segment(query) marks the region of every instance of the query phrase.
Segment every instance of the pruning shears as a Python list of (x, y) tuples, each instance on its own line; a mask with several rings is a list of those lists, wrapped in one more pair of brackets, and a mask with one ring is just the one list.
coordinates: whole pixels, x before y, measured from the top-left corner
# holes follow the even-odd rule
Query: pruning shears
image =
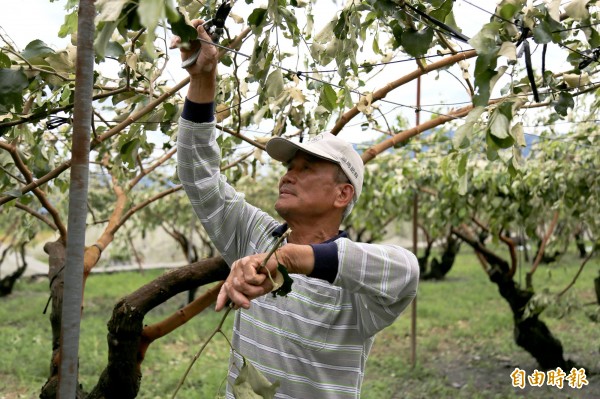
[[(229, 0), (223, 0), (223, 1), (217, 10), (214, 17), (206, 21), (202, 25), (203, 27), (211, 38), (212, 41), (217, 43), (224, 31), (225, 22), (232, 8), (232, 2)], [(182, 68), (187, 68), (196, 63), (201, 50), (201, 43), (197, 40), (197, 48), (191, 57), (182, 62)]]

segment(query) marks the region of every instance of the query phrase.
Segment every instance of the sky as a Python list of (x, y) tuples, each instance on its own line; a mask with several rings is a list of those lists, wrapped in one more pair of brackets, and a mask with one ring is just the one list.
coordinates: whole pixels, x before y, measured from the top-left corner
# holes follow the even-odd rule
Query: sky
[[(10, 7), (5, 6), (0, 14), (0, 34), (9, 36), (19, 48), (23, 49), (31, 40), (42, 38), (46, 44), (57, 50), (65, 47), (68, 40), (58, 38), (57, 33), (64, 19), (64, 6), (67, 0), (57, 0), (53, 2), (46, 0), (19, 0), (10, 2)], [(466, 105), (470, 100), (463, 85), (455, 78), (450, 77), (447, 72), (434, 72), (423, 78), (421, 85), (421, 103), (423, 109), (435, 109), (427, 106), (433, 104), (457, 104), (454, 106), (441, 106), (442, 110)], [(472, 37), (484, 23), (489, 22), (490, 14), (478, 8), (493, 12), (496, 0), (455, 0), (454, 12), (458, 25), (468, 37)], [(398, 78), (416, 67), (414, 62), (388, 65), (382, 74), (368, 82), (369, 87), (361, 90), (375, 91), (389, 81)], [(393, 91), (385, 99), (397, 104), (416, 105), (416, 81)], [(379, 105), (383, 113), (389, 113), (386, 117), (389, 122), (393, 122), (395, 113), (401, 112), (408, 120), (409, 124), (414, 124), (416, 119), (414, 110), (408, 107), (401, 107), (380, 101)], [(366, 120), (362, 117), (358, 117), (351, 121), (341, 134), (348, 140), (356, 143), (364, 140), (365, 135), (360, 126)], [(174, 83), (179, 81), (187, 75), (177, 64), (179, 60), (178, 54), (172, 54), (173, 66), (168, 68)], [(326, 24), (341, 6), (331, 3), (331, 9), (319, 10), (318, 14), (325, 18), (316, 21), (315, 25)], [(244, 16), (244, 2), (238, 1), (234, 9), (238, 15)], [(429, 119), (432, 113), (421, 112), (421, 121)], [(460, 73), (457, 68), (452, 72), (460, 78)], [(462, 49), (469, 49), (469, 45), (461, 43)], [(27, 15), (28, 24), (24, 24), (23, 15)], [(470, 59), (469, 63), (473, 69), (475, 59)], [(110, 68), (109, 62), (104, 66)], [(261, 130), (269, 128), (261, 126)], [(500, 82), (497, 87), (503, 86)], [(383, 126), (383, 121), (379, 118)]]

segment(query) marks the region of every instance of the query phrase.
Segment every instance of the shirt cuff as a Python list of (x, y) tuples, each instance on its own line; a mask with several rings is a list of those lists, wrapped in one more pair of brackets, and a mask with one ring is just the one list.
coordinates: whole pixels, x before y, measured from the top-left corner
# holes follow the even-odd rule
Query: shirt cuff
[(187, 120), (191, 122), (200, 123), (212, 122), (214, 119), (214, 102), (206, 103), (199, 103), (193, 102), (186, 98), (184, 104), (182, 114), (182, 118)]
[(307, 277), (317, 278), (328, 281), (328, 282), (333, 284), (338, 274), (338, 256), (337, 245), (334, 241), (329, 243), (315, 244), (309, 244), (313, 249), (315, 262), (314, 263), (314, 267), (312, 273)]

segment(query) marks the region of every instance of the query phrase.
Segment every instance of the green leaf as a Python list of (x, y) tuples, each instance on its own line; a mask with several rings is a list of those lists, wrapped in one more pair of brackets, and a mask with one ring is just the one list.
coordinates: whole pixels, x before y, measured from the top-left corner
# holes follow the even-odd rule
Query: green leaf
[(466, 168), (469, 156), (468, 153), (464, 153), (460, 159), (459, 162), (457, 171), (459, 176), (462, 176), (466, 174)]
[(9, 111), (13, 108), (19, 112), (22, 110), (23, 98), (23, 90), (28, 87), (29, 82), (26, 76), (22, 70), (15, 70), (3, 68), (0, 71), (0, 110), (5, 111)]
[(474, 75), (475, 79), (476, 93), (473, 99), (474, 106), (487, 106), (491, 94), (491, 90), (493, 86), (492, 83), (495, 77), (497, 77), (498, 73), (495, 69), (497, 62), (497, 53), (486, 53), (478, 55), (476, 62)]
[(198, 38), (198, 34), (196, 29), (192, 26), (188, 24), (184, 16), (178, 8), (177, 13), (168, 19), (171, 29), (173, 34), (180, 37), (182, 43), (188, 43)]
[(73, 11), (72, 13), (66, 15), (63, 24), (60, 28), (58, 33), (58, 37), (65, 38), (69, 34), (73, 34), (77, 32), (78, 20), (77, 11)]
[(546, 44), (552, 42), (553, 37), (552, 36), (552, 29), (547, 22), (542, 20), (536, 26), (533, 30), (533, 36), (536, 43), (541, 44)]
[(278, 267), (277, 269), (279, 273), (281, 273), (284, 279), (282, 286), (278, 289), (272, 293), (273, 297), (280, 296), (286, 296), (292, 291), (293, 279), (290, 277), (286, 267), (278, 262)]
[(594, 48), (600, 47), (600, 35), (597, 30), (593, 29), (594, 28), (589, 28), (590, 33), (589, 33), (588, 37), (588, 41), (589, 41), (591, 47)]
[(333, 29), (333, 32), (336, 38), (342, 40), (346, 38), (349, 29), (347, 23), (347, 16), (348, 12), (347, 10), (343, 10), (340, 15)]
[(252, 11), (252, 12), (248, 18), (248, 24), (253, 27), (260, 28), (266, 22), (267, 18), (267, 9), (265, 8), (257, 8)]
[(97, 21), (117, 21), (122, 12), (123, 8), (130, 0), (98, 0), (96, 3), (96, 9), (99, 10), (99, 14), (95, 17)]
[(139, 0), (139, 5), (137, 8), (137, 12), (141, 24), (146, 27), (147, 30), (145, 44), (144, 44), (146, 52), (153, 57), (156, 55), (154, 46), (155, 30), (158, 25), (159, 21), (163, 20), (166, 16), (165, 7), (165, 0)]
[(522, 122), (518, 122), (512, 127), (511, 131), (511, 135), (519, 146), (524, 147), (526, 146), (526, 141), (525, 139), (523, 126)]
[[(484, 54), (495, 54), (498, 50), (499, 44), (497, 34), (502, 30), (502, 25), (498, 22), (492, 22), (483, 26), (481, 30), (472, 38), (468, 41), (475, 50), (476, 48), (478, 55), (478, 59)], [(493, 69), (496, 67), (495, 66), (490, 68)]]
[(67, 51), (61, 51), (54, 53), (50, 54), (46, 57), (46, 61), (49, 65), (54, 71), (66, 74), (75, 73), (75, 66)]
[(558, 100), (553, 102), (554, 109), (559, 115), (564, 116), (568, 116), (568, 108), (573, 108), (575, 104), (573, 97), (569, 92), (565, 91), (561, 91), (559, 94)]
[(280, 384), (278, 380), (273, 384), (248, 361), (244, 358), (243, 366), (238, 376), (234, 382), (233, 389), (234, 395), (236, 399), (270, 399), (274, 398), (276, 391)]
[(117, 59), (125, 54), (125, 51), (121, 44), (115, 41), (109, 41), (107, 46), (106, 47), (106, 51), (105, 55), (108, 57), (116, 58)]
[(333, 88), (329, 85), (324, 85), (319, 100), (319, 104), (331, 112), (336, 107), (337, 103), (337, 95)]
[(47, 55), (55, 52), (42, 41), (37, 39), (28, 44), (24, 50), (21, 54), (23, 57), (29, 61), (31, 61), (37, 58), (42, 58)]
[(492, 139), (493, 136), (489, 134), (486, 134), (486, 155), (488, 160), (490, 161), (494, 161), (499, 158), (498, 151), (499, 147), (496, 144)]
[(514, 145), (515, 141), (512, 136), (508, 136), (505, 138), (499, 138), (493, 134), (489, 134), (488, 136), (491, 140), (497, 147), (501, 149), (505, 149), (509, 148)]
[[(456, 29), (457, 27), (452, 23), (449, 24), (447, 19), (447, 18), (449, 15), (452, 17), (451, 12), (452, 12), (453, 2), (452, 0), (446, 0), (440, 1), (430, 2), (435, 9), (427, 14), (440, 21), (445, 23), (458, 31), (461, 29)], [(452, 19), (454, 23), (453, 18), (448, 18), (448, 19)]]
[(280, 68), (276, 68), (266, 79), (265, 87), (268, 98), (276, 98), (283, 92), (284, 86), (284, 82), (282, 72)]
[(499, 7), (499, 10), (497, 11), (502, 18), (507, 20), (511, 20), (516, 12), (518, 11), (518, 9), (516, 5), (512, 3), (506, 3)]
[(576, 20), (584, 20), (589, 18), (589, 12), (586, 7), (589, 0), (573, 0), (567, 4), (564, 9), (566, 14), (570, 17)]
[(9, 196), (15, 198), (19, 198), (23, 195), (20, 189), (14, 189), (2, 193), (1, 195), (4, 196)]
[(496, 137), (500, 139), (504, 139), (510, 135), (510, 122), (512, 118), (512, 102), (504, 102), (497, 107), (491, 116), (489, 125), (490, 133)]
[(479, 120), (481, 116), (485, 110), (485, 107), (479, 106), (472, 109), (467, 116), (464, 124), (458, 127), (454, 134), (452, 138), (452, 143), (454, 148), (457, 149), (468, 145), (469, 139), (469, 133), (473, 131), (475, 125)]
[(282, 15), (286, 22), (289, 31), (294, 41), (294, 44), (297, 44), (298, 40), (299, 31), (297, 19), (291, 10), (284, 8), (280, 8), (278, 12)]
[(137, 156), (139, 148), (140, 148), (141, 142), (137, 137), (127, 142), (121, 147), (120, 152), (122, 156), (123, 161), (127, 162), (130, 168), (133, 168), (135, 165), (135, 160)]
[(418, 57), (426, 54), (431, 44), (433, 38), (434, 30), (428, 27), (419, 31), (417, 31), (412, 29), (403, 31), (401, 37), (401, 44), (404, 48), (406, 52), (410, 55), (414, 57)]
[(459, 182), (458, 191), (459, 195), (464, 195), (467, 193), (468, 185), (468, 173), (466, 173), (459, 177)]
[(103, 60), (106, 54), (107, 47), (111, 38), (113, 33), (117, 27), (118, 23), (116, 20), (112, 22), (108, 22), (100, 23), (98, 27), (100, 33), (96, 37), (94, 44), (94, 48), (96, 55), (99, 59)]
[(10, 68), (11, 64), (10, 58), (5, 54), (0, 52), (0, 68)]

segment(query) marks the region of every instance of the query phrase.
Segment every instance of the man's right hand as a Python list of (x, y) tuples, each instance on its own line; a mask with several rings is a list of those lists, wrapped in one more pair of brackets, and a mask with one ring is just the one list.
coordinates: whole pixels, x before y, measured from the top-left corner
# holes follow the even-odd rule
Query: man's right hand
[(174, 36), (171, 42), (170, 48), (180, 47), (181, 57), (183, 62), (194, 54), (197, 49), (201, 46), (201, 50), (199, 55), (197, 61), (186, 69), (189, 74), (191, 79), (187, 97), (190, 100), (197, 103), (208, 103), (214, 101), (218, 58), (218, 51), (216, 47), (210, 44), (212, 42), (210, 37), (202, 26), (203, 21), (197, 19), (191, 21), (192, 25), (197, 29), (198, 35), (203, 41), (197, 40), (193, 41), (189, 49), (186, 49), (180, 46), (181, 40), (178, 36)]

